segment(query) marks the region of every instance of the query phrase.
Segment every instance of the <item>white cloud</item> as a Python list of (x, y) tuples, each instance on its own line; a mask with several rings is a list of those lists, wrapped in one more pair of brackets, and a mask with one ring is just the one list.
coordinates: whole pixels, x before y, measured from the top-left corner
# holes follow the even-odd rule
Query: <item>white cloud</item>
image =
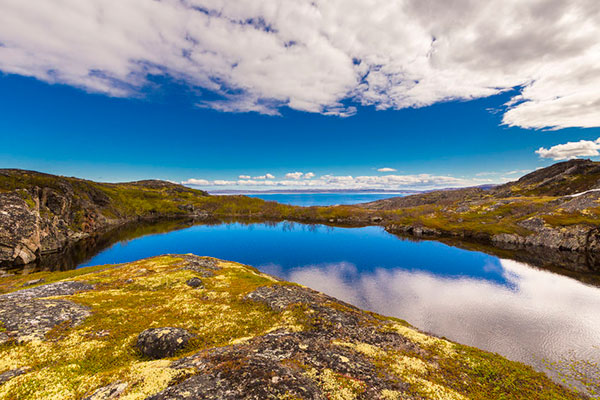
[(396, 172), (397, 170), (393, 168), (388, 167), (385, 167), (377, 169), (378, 172)]
[(298, 180), (299, 179), (304, 175), (302, 172), (292, 172), (294, 173), (289, 173), (285, 174), (285, 178), (290, 179)]
[(307, 178), (307, 174), (299, 172), (287, 174), (283, 180), (265, 179), (265, 175), (250, 179), (228, 180), (189, 179), (181, 183), (185, 185), (206, 187), (213, 186), (229, 186), (233, 188), (253, 187), (271, 189), (275, 188), (286, 189), (353, 189), (357, 190), (366, 189), (394, 190), (411, 189), (417, 188), (422, 189), (431, 189), (449, 187), (459, 187), (477, 185), (488, 181), (481, 179), (468, 179), (428, 174), (406, 175), (362, 176), (352, 176), (324, 175), (317, 178), (311, 176)]
[(508, 105), (502, 121), (507, 125), (531, 128), (600, 127), (600, 3), (596, 0), (495, 0), (485, 1), (459, 0), (444, 2), (433, 0), (305, 0), (289, 1), (267, 0), (125, 0), (109, 2), (101, 0), (28, 0), (2, 0), (0, 19), (0, 70), (116, 96), (140, 96), (157, 85), (149, 76), (166, 76), (178, 83), (221, 96), (219, 100), (198, 99), (198, 105), (226, 111), (256, 111), (274, 115), (282, 105), (302, 111), (351, 116), (357, 109), (344, 100), (383, 109), (425, 106), (450, 99), (470, 99), (489, 96), (517, 86), (523, 89)]
[[(275, 176), (269, 173), (266, 174), (261, 176), (256, 176), (251, 178), (251, 179), (256, 180), (260, 180), (273, 179), (275, 178)], [(244, 176), (244, 178), (241, 177), (243, 176), (240, 176), (240, 179), (250, 179), (250, 178), (251, 177)]]
[(201, 186), (206, 186), (210, 185), (210, 182), (208, 180), (202, 179), (193, 179), (193, 178), (181, 182), (182, 185)]
[(299, 171), (285, 174), (285, 178), (288, 179), (298, 180), (301, 179), (312, 179), (316, 175), (312, 172), (305, 173), (301, 172), (297, 172)]
[(600, 149), (600, 138), (594, 141), (581, 140), (577, 142), (569, 142), (551, 147), (547, 149), (542, 147), (535, 151), (542, 158), (550, 158), (554, 160), (567, 160), (582, 157), (591, 157), (600, 155), (599, 151)]
[(251, 179), (251, 176), (247, 175), (239, 175), (239, 177), (237, 178), (242, 179)]

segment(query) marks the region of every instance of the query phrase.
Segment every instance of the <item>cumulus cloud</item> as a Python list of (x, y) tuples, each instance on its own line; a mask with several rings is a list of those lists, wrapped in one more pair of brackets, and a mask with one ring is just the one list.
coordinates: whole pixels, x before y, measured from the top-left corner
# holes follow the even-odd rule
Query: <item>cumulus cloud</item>
[(542, 158), (550, 158), (554, 160), (565, 160), (574, 159), (580, 157), (591, 157), (600, 155), (599, 151), (600, 149), (600, 138), (594, 141), (581, 140), (577, 142), (569, 142), (551, 147), (547, 149), (542, 147), (535, 151)]
[(284, 106), (297, 110), (345, 116), (356, 113), (356, 104), (372, 105), (381, 110), (425, 106), (441, 101), (486, 97), (518, 86), (520, 93), (506, 105), (504, 124), (531, 128), (600, 127), (600, 122), (600, 32), (600, 3), (596, 0), (497, 0), (485, 1), (459, 0), (447, 2), (432, 0), (305, 0), (289, 1), (267, 0), (125, 0), (109, 2), (98, 0), (25, 1), (3, 0), (0, 16), (0, 70), (116, 96), (139, 96), (158, 85), (153, 77), (161, 76), (199, 91), (198, 105), (225, 111), (254, 111), (275, 115)]
[(196, 179), (192, 178), (181, 182), (182, 185), (201, 186), (207, 186), (211, 184), (211, 182), (207, 180), (203, 179)]
[(385, 167), (377, 169), (378, 172), (396, 172), (397, 170), (393, 168)]
[(315, 175), (314, 173), (310, 172), (306, 173), (300, 172), (296, 171), (298, 172), (294, 172), (285, 174), (285, 178), (288, 179), (298, 180), (301, 179), (311, 179), (316, 176)]
[(285, 174), (285, 178), (290, 179), (298, 180), (299, 179), (304, 175), (302, 172), (292, 172), (294, 173), (289, 173)]
[[(252, 177), (251, 179), (256, 180), (260, 180), (273, 179), (276, 177), (268, 172), (267, 174), (259, 176)], [(240, 176), (240, 179), (250, 179), (250, 177), (248, 176)]]
[(348, 189), (359, 190), (366, 189), (397, 190), (418, 188), (423, 189), (431, 189), (447, 187), (458, 187), (476, 185), (488, 181), (480, 179), (469, 179), (427, 174), (405, 175), (365, 176), (353, 176), (325, 175), (315, 178), (313, 173), (305, 173), (298, 172), (288, 174), (281, 180), (267, 179), (263, 176), (255, 177), (251, 179), (225, 180), (190, 179), (181, 182), (185, 185), (203, 187), (217, 186), (244, 187), (250, 187), (270, 189), (280, 188), (301, 189)]
[(242, 179), (251, 179), (251, 176), (247, 175), (239, 175), (239, 177), (237, 178)]

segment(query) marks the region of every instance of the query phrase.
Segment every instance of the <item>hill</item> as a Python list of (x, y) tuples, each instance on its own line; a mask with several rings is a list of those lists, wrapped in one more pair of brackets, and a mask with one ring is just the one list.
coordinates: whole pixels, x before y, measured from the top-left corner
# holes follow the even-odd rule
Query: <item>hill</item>
[(99, 183), (81, 179), (57, 176), (37, 172), (12, 169), (1, 169), (0, 177), (0, 264), (8, 262), (25, 264), (34, 261), (42, 254), (57, 251), (63, 248), (69, 243), (103, 230), (135, 220), (189, 214), (197, 203), (207, 196), (205, 192), (166, 182), (153, 180), (114, 184), (110, 183)]
[[(238, 218), (256, 222), (285, 220), (341, 226), (379, 225), (394, 234), (436, 238), (446, 237), (482, 243), (501, 249), (524, 250), (539, 256), (546, 249), (562, 252), (557, 260), (573, 259), (572, 268), (600, 271), (600, 190), (600, 163), (584, 160), (572, 160), (533, 172), (514, 182), (494, 187), (480, 187), (437, 191), (387, 199), (360, 205), (299, 207), (238, 195), (212, 195), (169, 182), (151, 180), (116, 184), (102, 183), (19, 170), (0, 170), (0, 265), (5, 267), (35, 262), (45, 255), (62, 251), (77, 241), (135, 221), (154, 221), (159, 219), (188, 218), (193, 221)], [(573, 253), (574, 257), (563, 257), (565, 252)]]

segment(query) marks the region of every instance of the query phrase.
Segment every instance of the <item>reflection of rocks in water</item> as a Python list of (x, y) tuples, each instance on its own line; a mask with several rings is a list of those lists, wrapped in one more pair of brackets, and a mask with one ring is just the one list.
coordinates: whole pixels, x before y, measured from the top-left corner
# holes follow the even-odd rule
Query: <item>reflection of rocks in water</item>
[(414, 242), (429, 241), (437, 241), (455, 247), (471, 251), (478, 251), (501, 258), (515, 260), (529, 265), (573, 278), (585, 283), (600, 286), (600, 253), (571, 251), (537, 246), (524, 246), (508, 243), (498, 243), (494, 246), (489, 244), (461, 239), (440, 237), (428, 238), (416, 238), (412, 236), (393, 234), (400, 239)]
[(130, 240), (147, 235), (163, 233), (187, 228), (193, 225), (194, 221), (190, 219), (174, 219), (176, 220), (144, 221), (123, 225), (100, 234), (86, 238), (66, 247), (63, 251), (44, 255), (35, 263), (28, 264), (17, 269), (7, 270), (8, 273), (15, 271), (22, 273), (30, 273), (42, 270), (47, 271), (60, 271), (73, 269), (90, 259), (97, 254), (118, 242)]
[[(96, 235), (80, 241), (68, 247), (63, 252), (43, 255), (40, 261), (12, 270), (0, 269), (0, 276), (9, 273), (27, 273), (43, 270), (66, 270), (73, 269), (89, 260), (96, 255), (119, 241), (125, 241), (151, 234), (158, 234), (187, 228), (196, 225), (210, 226), (231, 223), (237, 223), (247, 225), (258, 223), (268, 226), (280, 226), (283, 231), (301, 229), (311, 231), (320, 228), (335, 229), (324, 225), (304, 224), (293, 222), (267, 221), (254, 218), (227, 218), (218, 220), (199, 220), (188, 219), (141, 221), (118, 227), (102, 234)], [(416, 238), (412, 235), (393, 234), (402, 240), (418, 241), (437, 241), (456, 247), (472, 251), (479, 251), (502, 258), (511, 259), (522, 262), (547, 270), (574, 278), (586, 283), (600, 286), (600, 253), (594, 253), (564, 250), (535, 246), (523, 246), (512, 243), (498, 243), (492, 244), (459, 238), (439, 237), (422, 237)], [(595, 235), (588, 240), (592, 242), (598, 241)]]

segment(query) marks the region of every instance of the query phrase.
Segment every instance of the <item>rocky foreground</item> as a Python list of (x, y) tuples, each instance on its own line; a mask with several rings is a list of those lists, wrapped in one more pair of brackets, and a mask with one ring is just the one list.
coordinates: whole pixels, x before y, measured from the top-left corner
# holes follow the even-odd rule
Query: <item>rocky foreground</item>
[(545, 376), (522, 364), (509, 361), (499, 356), (424, 334), (403, 321), (364, 311), (302, 286), (284, 282), (244, 265), (210, 258), (187, 255), (167, 255), (125, 264), (92, 267), (69, 271), (0, 278), (0, 361), (0, 399), (417, 399), (579, 399), (583, 397), (555, 384)]

